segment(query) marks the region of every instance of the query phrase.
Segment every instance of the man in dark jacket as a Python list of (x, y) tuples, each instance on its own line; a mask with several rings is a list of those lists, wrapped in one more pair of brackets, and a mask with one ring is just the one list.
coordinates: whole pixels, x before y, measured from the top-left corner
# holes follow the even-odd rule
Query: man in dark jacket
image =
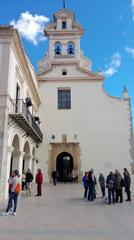
[(102, 173), (99, 174), (99, 179), (98, 179), (100, 186), (102, 194), (103, 199), (105, 196), (105, 179)]
[(28, 169), (26, 173), (26, 183), (27, 195), (30, 195), (31, 193), (31, 183), (33, 180), (33, 174), (32, 174), (30, 169)]
[(57, 180), (57, 171), (55, 169), (52, 173), (53, 185), (56, 186)]
[(127, 200), (125, 201), (131, 201), (131, 190), (130, 192), (131, 179), (130, 175), (127, 169), (125, 168), (124, 167), (124, 172), (123, 173), (124, 177), (125, 189), (127, 196)]
[(89, 183), (88, 172), (85, 172), (85, 174), (82, 178), (82, 182), (84, 187), (84, 198), (87, 198), (87, 195)]
[(123, 201), (123, 184), (122, 186), (123, 179), (121, 173), (117, 170), (115, 170), (115, 175), (114, 173), (115, 179), (115, 194), (116, 192), (115, 202), (118, 203), (119, 199), (121, 204)]
[(88, 174), (88, 182), (89, 180), (88, 186), (89, 190), (88, 191), (88, 200), (90, 201), (94, 201), (94, 200), (96, 197), (96, 193), (95, 186), (97, 182), (96, 183), (96, 178), (94, 174), (93, 169), (91, 169)]
[(42, 190), (41, 186), (42, 188), (43, 179), (43, 175), (40, 168), (39, 170), (38, 168), (36, 178), (37, 188), (37, 192), (36, 196), (41, 196), (42, 194)]
[[(106, 186), (108, 189), (108, 200), (109, 200), (108, 204), (111, 204), (111, 199), (114, 205), (115, 199), (114, 198), (115, 184), (115, 177), (113, 173), (114, 172), (110, 172), (108, 176), (107, 177), (106, 182)], [(112, 200), (111, 198), (112, 196)]]

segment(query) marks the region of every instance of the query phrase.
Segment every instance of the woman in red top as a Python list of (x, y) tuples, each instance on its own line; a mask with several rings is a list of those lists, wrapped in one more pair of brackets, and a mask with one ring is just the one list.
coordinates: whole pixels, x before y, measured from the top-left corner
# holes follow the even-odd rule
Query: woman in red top
[(43, 175), (40, 168), (39, 170), (38, 168), (36, 177), (37, 189), (37, 195), (35, 196), (41, 196), (42, 195), (42, 191), (41, 187), (43, 182)]

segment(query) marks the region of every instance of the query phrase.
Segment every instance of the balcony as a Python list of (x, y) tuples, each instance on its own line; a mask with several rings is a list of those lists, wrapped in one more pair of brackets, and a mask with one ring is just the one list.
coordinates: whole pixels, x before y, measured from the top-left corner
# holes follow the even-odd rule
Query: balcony
[(37, 143), (43, 142), (42, 141), (43, 139), (43, 135), (39, 127), (39, 126), (35, 120), (34, 116), (31, 113), (28, 108), (26, 103), (21, 99), (16, 99), (18, 100), (12, 100), (12, 107), (11, 107), (9, 115), (12, 120), (10, 121), (16, 123), (19, 127), (25, 131), (25, 135), (28, 136), (29, 136)]

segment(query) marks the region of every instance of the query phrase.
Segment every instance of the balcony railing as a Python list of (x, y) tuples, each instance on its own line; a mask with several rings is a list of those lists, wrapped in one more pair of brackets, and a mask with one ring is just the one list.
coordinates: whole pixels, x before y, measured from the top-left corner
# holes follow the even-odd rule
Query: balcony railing
[(19, 125), (26, 133), (26, 135), (31, 137), (37, 142), (42, 142), (43, 138), (43, 135), (39, 127), (39, 126), (35, 120), (34, 116), (32, 115), (27, 106), (25, 102), (21, 99), (15, 99), (17, 100), (12, 100), (12, 107), (11, 107), (9, 115), (13, 121)]

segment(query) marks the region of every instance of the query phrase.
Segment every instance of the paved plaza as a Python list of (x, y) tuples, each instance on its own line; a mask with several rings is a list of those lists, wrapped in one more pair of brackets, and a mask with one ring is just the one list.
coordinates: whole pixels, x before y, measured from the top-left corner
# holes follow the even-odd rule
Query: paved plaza
[[(0, 216), (0, 240), (11, 240), (15, 239), (20, 240), (91, 240), (134, 240), (134, 202), (123, 202), (123, 204), (107, 205), (104, 200), (98, 197), (94, 202), (89, 202), (83, 199), (83, 188), (81, 184), (57, 184), (56, 187), (51, 184), (45, 184), (43, 187), (43, 197), (35, 197), (36, 192), (34, 187), (32, 196), (28, 197), (23, 193), (19, 201), (18, 211), (16, 216)], [(6, 205), (6, 203), (1, 203), (1, 212)]]

